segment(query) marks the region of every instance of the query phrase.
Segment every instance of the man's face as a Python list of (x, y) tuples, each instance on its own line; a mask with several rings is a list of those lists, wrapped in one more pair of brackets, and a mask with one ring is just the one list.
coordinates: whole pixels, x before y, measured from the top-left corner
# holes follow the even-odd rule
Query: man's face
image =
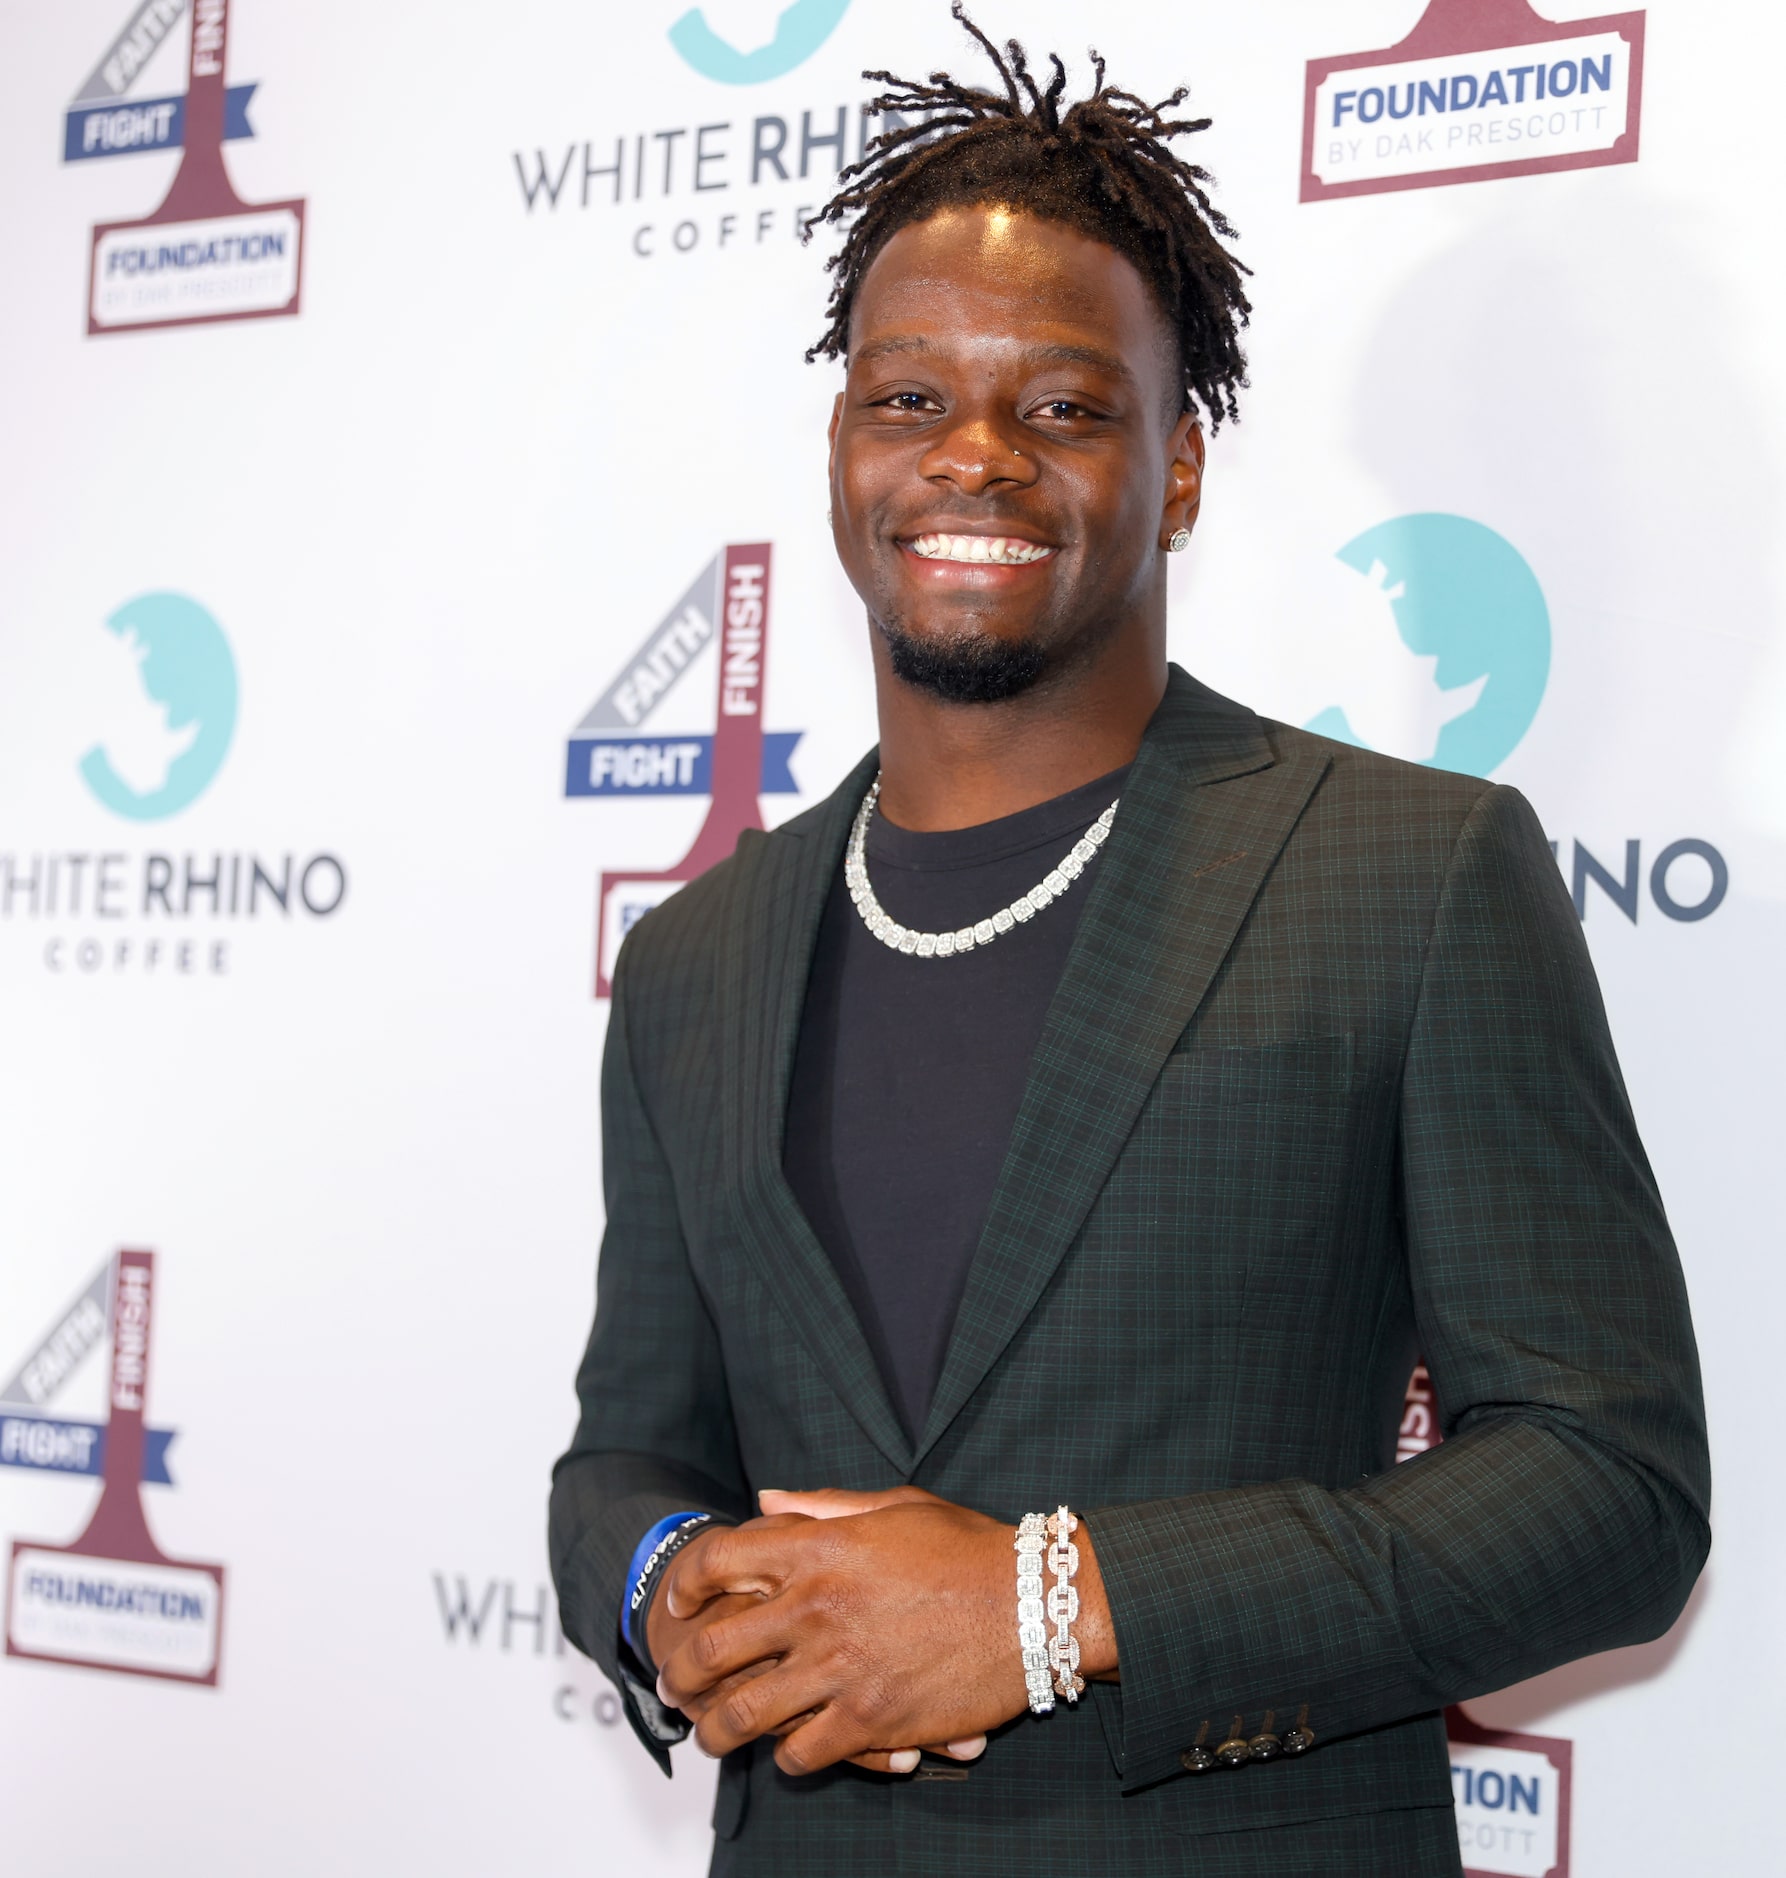
[(1163, 314), (1135, 268), (1111, 248), (1063, 226), (995, 206), (947, 210), (892, 235), (861, 282), (854, 307), (847, 379), (832, 417), (832, 502), (838, 554), (892, 655), (894, 674), (963, 702), (991, 702), (1071, 667), (1127, 628), (1142, 630), (1163, 610), (1163, 537), (1194, 519), (1203, 446), (1193, 420), (1183, 413), (1175, 350)]

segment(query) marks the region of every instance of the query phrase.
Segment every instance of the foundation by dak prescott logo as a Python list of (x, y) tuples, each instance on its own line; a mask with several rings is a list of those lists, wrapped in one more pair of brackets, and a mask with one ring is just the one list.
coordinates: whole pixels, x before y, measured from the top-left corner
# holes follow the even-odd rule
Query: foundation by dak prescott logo
[[(178, 148), (180, 164), (161, 206), (145, 219), (97, 225), (93, 231), (87, 308), (89, 335), (148, 328), (295, 315), (299, 310), (305, 202), (299, 199), (250, 206), (236, 195), (224, 161), (223, 142), (253, 136), (247, 113), (255, 85), (226, 85), (229, 0), (141, 0), (78, 92), (64, 123), (64, 160), (68, 162)], [(188, 77), (185, 95), (130, 96), (189, 10)]]
[[(1340, 549), (1336, 559), (1368, 583), (1358, 625), (1342, 652), (1349, 696), (1323, 710), (1305, 726), (1316, 733), (1445, 769), (1487, 777), (1511, 754), (1533, 723), (1549, 677), (1551, 642), (1549, 612), (1538, 581), (1519, 552), (1497, 532), (1464, 517), (1429, 512), (1401, 517), (1368, 530)], [(1395, 638), (1366, 624), (1386, 608)]]
[(687, 64), (698, 73), (719, 83), (750, 86), (784, 76), (809, 58), (829, 36), (847, 11), (850, 0), (708, 0), (682, 14), (669, 29), (670, 43)]
[[(153, 1252), (125, 1250), (104, 1264), (0, 1389), (0, 1465), (103, 1480), (100, 1498), (82, 1534), (66, 1547), (17, 1539), (12, 1543), (5, 1625), (5, 1652), (10, 1656), (216, 1687), (219, 1677), (224, 1567), (173, 1559), (161, 1552), (150, 1532), (141, 1495), (144, 1483), (171, 1484), (166, 1463), (172, 1432), (147, 1427), (155, 1267)], [(92, 1353), (104, 1345), (110, 1334), (103, 1423), (56, 1415), (55, 1400)]]
[(1543, 19), (1525, 0), (1432, 0), (1408, 37), (1390, 49), (1312, 60), (1306, 74), (1301, 199), (1305, 201), (1637, 161), (1646, 15), (1638, 11), (1560, 24)]
[[(731, 853), (742, 830), (762, 827), (758, 795), (798, 793), (789, 765), (800, 732), (764, 733), (761, 714), (771, 612), (772, 546), (759, 543), (727, 546), (709, 562), (576, 726), (567, 744), (566, 797), (709, 796), (710, 809), (694, 844), (677, 864), (661, 872), (601, 875), (595, 995), (606, 998), (620, 941), (639, 917)], [(715, 729), (711, 734), (644, 734), (645, 724), (712, 646), (716, 681)]]

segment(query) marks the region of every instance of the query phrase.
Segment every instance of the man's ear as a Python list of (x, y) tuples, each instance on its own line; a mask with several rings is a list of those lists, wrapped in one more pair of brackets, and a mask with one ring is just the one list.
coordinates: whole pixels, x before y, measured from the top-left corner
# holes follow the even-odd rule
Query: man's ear
[(1194, 530), (1199, 515), (1205, 456), (1205, 442), (1200, 423), (1195, 413), (1187, 412), (1179, 419), (1170, 439), (1171, 458), (1166, 477), (1166, 495), (1161, 518), (1160, 543), (1163, 547), (1179, 529)]
[(827, 478), (829, 482), (834, 474), (835, 464), (836, 441), (840, 423), (844, 394), (840, 391), (835, 397), (827, 431), (828, 451)]

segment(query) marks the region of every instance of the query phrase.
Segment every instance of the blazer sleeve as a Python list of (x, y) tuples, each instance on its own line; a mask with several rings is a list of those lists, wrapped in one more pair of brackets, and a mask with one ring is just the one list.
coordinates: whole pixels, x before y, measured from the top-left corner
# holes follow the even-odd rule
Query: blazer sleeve
[(687, 1723), (657, 1701), (648, 1673), (621, 1641), (619, 1623), (631, 1554), (641, 1535), (665, 1515), (702, 1509), (736, 1521), (749, 1513), (718, 1337), (687, 1260), (671, 1168), (641, 1093), (629, 1037), (629, 979), (639, 933), (634, 931), (617, 963), (602, 1074), (603, 1183), (606, 1208), (594, 1323), (576, 1381), (581, 1414), (571, 1446), (554, 1467), (549, 1513), (549, 1555), (564, 1634), (617, 1684), (633, 1729), (668, 1774), (668, 1745), (688, 1732)]
[(1305, 1706), (1317, 1739), (1367, 1730), (1509, 1685), (1579, 1656), (1658, 1637), (1680, 1613), (1709, 1549), (1709, 1464), (1698, 1364), (1681, 1268), (1627, 1100), (1584, 937), (1535, 815), (1515, 791), (1492, 787), (1463, 824), (1441, 887), (1399, 1094), (1401, 1197), (1416, 1325), (1434, 1385), (1445, 1442), (1425, 1455), (1337, 1492), (1295, 1479), (1087, 1514), (1117, 1629), (1122, 1681), (1122, 1776), (1130, 1788), (1173, 1774), (1200, 1721), (1275, 1710), (1283, 1727)]

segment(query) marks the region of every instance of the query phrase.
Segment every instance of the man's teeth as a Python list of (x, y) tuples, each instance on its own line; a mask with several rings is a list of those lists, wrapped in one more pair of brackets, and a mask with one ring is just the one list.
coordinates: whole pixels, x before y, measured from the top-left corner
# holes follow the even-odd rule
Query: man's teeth
[(964, 562), (985, 562), (1003, 564), (1025, 564), (1045, 558), (1054, 552), (1052, 547), (1017, 538), (931, 533), (916, 537), (911, 543), (912, 551), (925, 558)]

